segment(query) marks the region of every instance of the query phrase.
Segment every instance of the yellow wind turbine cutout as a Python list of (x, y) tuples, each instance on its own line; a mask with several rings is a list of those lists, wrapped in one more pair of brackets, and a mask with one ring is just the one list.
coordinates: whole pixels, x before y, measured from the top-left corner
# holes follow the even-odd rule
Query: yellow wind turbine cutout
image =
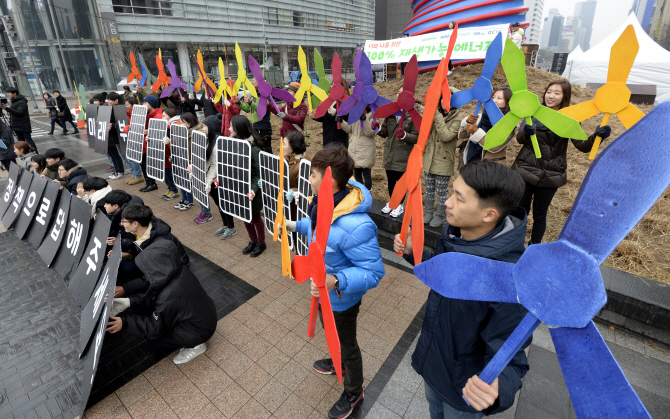
[[(629, 25), (613, 45), (610, 54), (607, 83), (596, 91), (595, 99), (561, 109), (559, 112), (580, 122), (604, 112), (604, 116), (600, 126), (608, 125), (611, 114), (616, 114), (626, 129), (630, 128), (644, 116), (643, 112), (630, 103), (631, 92), (625, 84), (627, 80), (639, 50), (639, 46), (633, 25)], [(597, 135), (588, 159), (594, 159), (602, 138)]]
[(246, 72), (244, 65), (244, 58), (239, 47), (238, 43), (235, 43), (235, 53), (237, 64), (238, 64), (237, 79), (234, 84), (232, 90), (236, 95), (242, 85), (244, 85), (246, 89), (244, 91), (244, 96), (246, 96), (246, 90), (248, 89), (252, 97), (258, 98), (257, 92), (255, 88), (251, 82), (247, 77)]
[(295, 95), (296, 100), (293, 104), (294, 108), (299, 106), (305, 93), (307, 94), (307, 100), (310, 112), (312, 107), (310, 94), (313, 94), (322, 101), (324, 101), (328, 98), (328, 94), (322, 89), (316, 85), (313, 84), (309, 75), (306, 56), (301, 46), (299, 46), (298, 57), (299, 66), (301, 71), (300, 87)]
[(279, 190), (277, 198), (277, 212), (274, 224), (273, 240), (277, 242), (279, 235), (279, 226), (281, 226), (281, 246), (282, 268), (282, 275), (291, 278), (291, 262), (290, 251), (286, 226), (286, 221), (284, 213), (284, 179), (285, 165), (283, 149), (283, 138), (280, 138), (279, 163)]
[(216, 95), (214, 99), (215, 103), (219, 103), (221, 96), (225, 93), (224, 99), (232, 98), (232, 92), (225, 78), (225, 70), (222, 59), (223, 58), (219, 57), (218, 66), (219, 70), (220, 80), (219, 89), (217, 90)]

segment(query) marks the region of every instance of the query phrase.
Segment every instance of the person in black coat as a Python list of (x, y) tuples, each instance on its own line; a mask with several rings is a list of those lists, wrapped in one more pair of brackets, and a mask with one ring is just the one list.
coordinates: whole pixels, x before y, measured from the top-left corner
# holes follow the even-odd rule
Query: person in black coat
[(14, 137), (10, 127), (0, 120), (0, 141), (2, 141), (4, 148), (0, 146), (0, 162), (3, 168), (8, 171), (10, 166), (10, 163), (15, 162), (16, 156), (13, 145), (14, 143)]
[[(349, 134), (340, 128), (338, 128), (338, 122), (343, 120), (348, 121), (348, 115), (344, 117), (340, 117), (336, 115), (335, 102), (321, 118), (315, 118), (314, 120), (323, 124), (323, 147), (331, 143), (341, 143), (346, 148), (348, 148), (349, 142)], [(313, 112), (310, 112), (310, 116), (313, 116)]]
[(125, 303), (130, 307), (116, 316), (110, 316), (107, 331), (113, 334), (123, 330), (131, 334), (141, 336), (158, 346), (171, 349), (183, 348), (174, 360), (175, 364), (185, 363), (206, 351), (206, 342), (214, 335), (217, 325), (217, 312), (213, 301), (207, 294), (194, 274), (182, 263), (177, 246), (170, 240), (158, 239), (138, 256), (136, 262), (149, 286), (145, 294), (129, 296)]
[[(531, 342), (532, 337), (522, 346), (492, 384), (488, 385), (477, 376), (483, 370), (526, 315), (527, 310), (519, 304), (463, 300), (447, 298), (431, 290), (428, 297), (422, 330), (412, 360), (412, 366), (424, 379), (426, 396), (432, 413), (439, 417), (465, 416), (469, 412), (473, 418), (502, 412), (513, 405), (516, 394), (529, 367), (524, 350)], [(525, 250), (526, 212), (518, 205), (524, 193), (524, 183), (520, 176), (507, 167), (486, 159), (465, 165), (453, 185), (454, 194), (446, 201), (447, 223), (434, 252), (423, 251), (423, 261), (445, 252), (458, 252), (489, 259), (513, 263), (517, 262)], [(404, 247), (398, 234), (394, 240), (394, 251), (403, 252), (407, 261), (414, 264), (410, 234)]]
[(109, 176), (110, 179), (115, 180), (119, 179), (125, 176), (125, 170), (122, 158), (118, 147), (119, 143), (119, 133), (116, 124), (116, 120), (113, 107), (116, 105), (122, 104), (123, 98), (121, 95), (115, 92), (110, 92), (107, 97), (107, 105), (112, 107), (112, 112), (110, 122), (107, 127), (108, 133), (108, 148), (107, 153), (111, 160), (115, 171)]
[(139, 196), (129, 194), (123, 190), (113, 190), (103, 197), (105, 213), (111, 221), (110, 232), (107, 241), (107, 245), (112, 246), (115, 244), (117, 235), (121, 233), (121, 250), (127, 252), (133, 244), (135, 239), (135, 235), (126, 231), (121, 224), (123, 210), (128, 206), (134, 204), (139, 204), (144, 205), (143, 200)]
[(89, 176), (86, 170), (76, 162), (70, 159), (65, 159), (60, 162), (58, 169), (58, 178), (63, 179), (62, 181), (55, 179), (53, 182), (61, 184), (60, 185), (61, 190), (64, 186), (70, 193), (77, 195), (76, 187), (78, 183), (90, 177)]
[(6, 110), (10, 116), (10, 126), (12, 130), (16, 135), (19, 141), (26, 141), (37, 153), (37, 147), (31, 136), (32, 131), (27, 100), (23, 95), (19, 94), (18, 89), (11, 87), (6, 90), (7, 96), (11, 101), (11, 106), (7, 108), (6, 104), (0, 104), (0, 109)]
[(134, 260), (138, 255), (149, 247), (158, 239), (166, 239), (174, 242), (178, 249), (183, 265), (190, 268), (190, 261), (187, 252), (181, 243), (171, 232), (170, 226), (162, 220), (154, 216), (151, 208), (141, 204), (130, 204), (122, 211), (121, 225), (127, 233), (133, 234), (134, 238), (130, 245), (125, 249), (122, 245), (123, 258), (118, 271), (117, 283), (122, 285), (142, 276)]
[(64, 114), (58, 118), (63, 123), (64, 128), (68, 122), (72, 125), (73, 130), (73, 134), (79, 133), (77, 125), (74, 121), (69, 107), (65, 98), (61, 94), (59, 90), (54, 90), (53, 94), (56, 100), (58, 111)]

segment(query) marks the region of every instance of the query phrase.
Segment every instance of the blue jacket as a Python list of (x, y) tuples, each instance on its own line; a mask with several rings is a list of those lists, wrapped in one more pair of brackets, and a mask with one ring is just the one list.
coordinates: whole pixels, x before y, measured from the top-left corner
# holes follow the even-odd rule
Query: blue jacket
[[(467, 405), (462, 397), (462, 390), (469, 378), (480, 373), (507, 339), (526, 314), (526, 309), (519, 304), (482, 302), (446, 298), (431, 290), (428, 297), (422, 330), (416, 349), (412, 356), (412, 366), (438, 394), (440, 398), (457, 410), (475, 413), (474, 409)], [(524, 244), (526, 233), (526, 215), (524, 209), (518, 208), (489, 235), (470, 241), (460, 238), (460, 229), (447, 225), (440, 238), (434, 254), (424, 250), (423, 257), (424, 261), (438, 254), (449, 252), (458, 252), (495, 260), (516, 263), (525, 250)], [(521, 381), (529, 367), (523, 348), (530, 344), (530, 338), (517, 353), (499, 376), (499, 398), (493, 405), (484, 411), (486, 415), (504, 411), (513, 405), (516, 393), (521, 387)], [(414, 259), (405, 257), (411, 263)]]
[[(353, 181), (348, 181), (350, 191), (334, 210), (333, 219), (330, 230), (325, 255), (325, 261), (328, 274), (338, 276), (341, 298), (334, 289), (329, 295), (333, 311), (342, 312), (357, 304), (368, 289), (375, 288), (385, 273), (379, 244), (377, 236), (377, 227), (367, 213), (371, 210), (372, 198), (369, 191), (360, 183)], [(310, 219), (306, 217), (296, 222), (296, 231), (306, 236), (310, 234)]]

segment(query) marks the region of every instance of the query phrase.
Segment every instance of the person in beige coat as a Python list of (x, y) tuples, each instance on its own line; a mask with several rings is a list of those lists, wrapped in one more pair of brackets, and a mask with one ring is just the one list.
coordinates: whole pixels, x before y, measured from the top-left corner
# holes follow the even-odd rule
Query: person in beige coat
[(341, 129), (351, 135), (349, 139), (348, 151), (355, 163), (354, 174), (355, 180), (365, 186), (369, 190), (371, 190), (372, 184), (371, 168), (374, 166), (376, 158), (376, 150), (375, 131), (372, 125), (373, 120), (370, 108), (368, 107), (362, 116), (360, 121), (354, 121), (350, 124), (343, 120), (341, 123)]
[[(454, 172), (455, 152), (460, 124), (460, 119), (459, 109), (453, 108), (447, 113), (445, 113), (440, 100), (428, 141), (424, 152), (423, 161), (426, 193), (424, 211), (424, 224), (428, 224), (432, 227), (439, 227), (443, 224), (446, 217), (446, 201), (448, 197), (447, 189), (450, 179)], [(436, 196), (437, 194), (437, 211), (434, 210)]]

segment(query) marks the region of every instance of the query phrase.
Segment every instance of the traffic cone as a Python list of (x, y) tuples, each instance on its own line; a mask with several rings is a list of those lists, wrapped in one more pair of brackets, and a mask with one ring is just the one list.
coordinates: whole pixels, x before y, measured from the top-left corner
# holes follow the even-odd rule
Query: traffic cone
[(79, 115), (81, 111), (78, 105), (79, 104), (74, 104), (75, 115), (75, 119), (77, 119), (77, 127), (80, 128), (85, 128), (86, 126), (86, 122), (84, 118), (80, 118)]

